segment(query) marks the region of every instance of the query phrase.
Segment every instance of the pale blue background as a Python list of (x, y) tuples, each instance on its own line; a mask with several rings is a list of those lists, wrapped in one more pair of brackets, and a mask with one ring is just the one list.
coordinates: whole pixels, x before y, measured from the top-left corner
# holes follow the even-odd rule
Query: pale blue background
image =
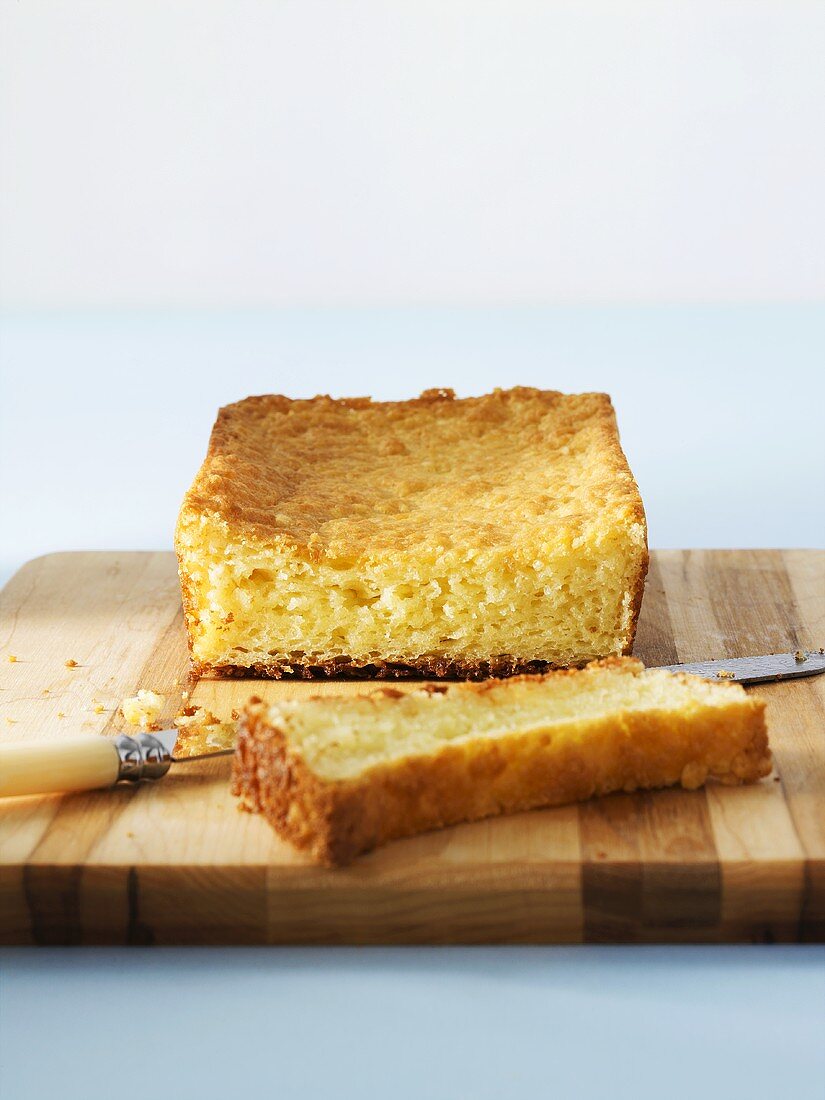
[(593, 948), (354, 949), (5, 951), (0, 1046), (4, 1100), (144, 1100), (155, 1097), (195, 1100), (244, 1096), (322, 1100), (339, 1096), (377, 1100), (511, 1100), (515, 1097), (756, 1100), (760, 1097), (821, 1100), (825, 1091), (825, 948)]
[[(30, 556), (59, 549), (169, 547), (176, 507), (203, 454), (216, 406), (252, 392), (413, 394), (427, 386), (452, 385), (462, 394), (518, 383), (565, 389), (606, 389), (614, 396), (625, 445), (647, 506), (654, 546), (823, 545), (825, 308), (813, 305), (327, 311), (19, 313), (0, 323), (0, 571), (6, 576)], [(306, 1098), (339, 1096), (449, 1100), (525, 1097), (777, 1097), (822, 1100), (825, 1089), (825, 948), (611, 948), (528, 949), (4, 951), (0, 956), (0, 1083), (3, 1100), (143, 1100), (148, 1095), (200, 1099), (243, 1094)]]
[(281, 392), (293, 396), (370, 394), (381, 399), (411, 396), (428, 387), (451, 386), (462, 396), (518, 384), (568, 391), (605, 390), (614, 397), (623, 443), (646, 504), (653, 547), (825, 546), (825, 304), (740, 306), (615, 306), (464, 308), (25, 312), (0, 316), (0, 512), (0, 576), (36, 555), (57, 549), (153, 549), (170, 546), (177, 508), (203, 456), (217, 407), (253, 393)]

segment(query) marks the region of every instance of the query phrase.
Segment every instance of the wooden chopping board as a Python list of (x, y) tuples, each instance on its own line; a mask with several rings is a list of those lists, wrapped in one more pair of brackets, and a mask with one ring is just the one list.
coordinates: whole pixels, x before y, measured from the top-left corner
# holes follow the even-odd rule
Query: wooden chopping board
[[(583, 804), (466, 825), (398, 842), (335, 872), (317, 868), (278, 839), (261, 818), (238, 812), (228, 789), (228, 759), (179, 768), (159, 783), (73, 796), (8, 800), (0, 806), (0, 941), (6, 944), (715, 942), (825, 940), (825, 676), (756, 689), (766, 698), (776, 772), (753, 787), (615, 795)], [(189, 668), (173, 557), (170, 553), (65, 553), (27, 563), (0, 596), (0, 736), (9, 740), (121, 731), (118, 703), (141, 686), (168, 696), (164, 725), (180, 710)], [(661, 551), (653, 554), (636, 647), (637, 656), (652, 664), (818, 647), (825, 643), (825, 554), (811, 551)], [(371, 684), (205, 681), (191, 685), (191, 700), (224, 718), (252, 692), (271, 698), (369, 689)]]

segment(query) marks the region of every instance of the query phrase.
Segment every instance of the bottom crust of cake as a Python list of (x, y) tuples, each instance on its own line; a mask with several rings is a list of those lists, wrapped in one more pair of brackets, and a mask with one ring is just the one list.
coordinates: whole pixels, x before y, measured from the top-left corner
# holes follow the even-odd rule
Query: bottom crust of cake
[(536, 674), (558, 669), (582, 667), (594, 658), (587, 657), (578, 662), (562, 665), (546, 661), (525, 659), (507, 655), (501, 655), (483, 660), (470, 660), (457, 658), (423, 657), (408, 661), (389, 661), (377, 660), (367, 663), (345, 656), (319, 661), (286, 661), (276, 660), (244, 666), (195, 663), (192, 670), (197, 677), (229, 678), (322, 680), (327, 679), (401, 680), (428, 679), (477, 681), (493, 678), (499, 679), (524, 674)]

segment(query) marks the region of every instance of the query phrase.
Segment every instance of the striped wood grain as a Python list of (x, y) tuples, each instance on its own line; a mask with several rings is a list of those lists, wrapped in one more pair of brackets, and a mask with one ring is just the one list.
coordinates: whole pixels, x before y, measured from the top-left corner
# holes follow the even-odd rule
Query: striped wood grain
[[(395, 843), (338, 871), (317, 869), (279, 840), (261, 819), (237, 812), (227, 787), (228, 761), (188, 765), (158, 784), (84, 795), (13, 800), (0, 807), (0, 941), (7, 943), (346, 943), (637, 942), (825, 939), (825, 679), (764, 687), (777, 775), (753, 787), (616, 795), (590, 803), (475, 823)], [(268, 698), (364, 690), (362, 683), (187, 682), (188, 665), (173, 556), (165, 553), (80, 553), (51, 555), (27, 564), (0, 595), (0, 735), (10, 740), (119, 730), (118, 703), (141, 686), (167, 695), (165, 721), (181, 709), (183, 691), (224, 718), (253, 691)], [(662, 551), (653, 555), (635, 652), (650, 664), (820, 646), (825, 638), (825, 554), (801, 551)]]

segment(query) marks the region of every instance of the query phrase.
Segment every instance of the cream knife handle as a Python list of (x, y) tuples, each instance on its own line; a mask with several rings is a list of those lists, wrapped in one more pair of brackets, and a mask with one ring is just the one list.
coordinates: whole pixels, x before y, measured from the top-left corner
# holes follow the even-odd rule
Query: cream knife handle
[(173, 761), (170, 749), (174, 741), (174, 735), (169, 748), (160, 737), (146, 731), (130, 736), (122, 734), (113, 738), (95, 735), (37, 742), (0, 745), (0, 797), (88, 790), (111, 786), (121, 780), (136, 782), (143, 779), (158, 779), (167, 773)]
[(90, 735), (56, 740), (0, 745), (0, 797), (5, 797), (86, 790), (110, 786), (117, 781), (120, 768), (120, 756), (115, 741), (101, 736)]

